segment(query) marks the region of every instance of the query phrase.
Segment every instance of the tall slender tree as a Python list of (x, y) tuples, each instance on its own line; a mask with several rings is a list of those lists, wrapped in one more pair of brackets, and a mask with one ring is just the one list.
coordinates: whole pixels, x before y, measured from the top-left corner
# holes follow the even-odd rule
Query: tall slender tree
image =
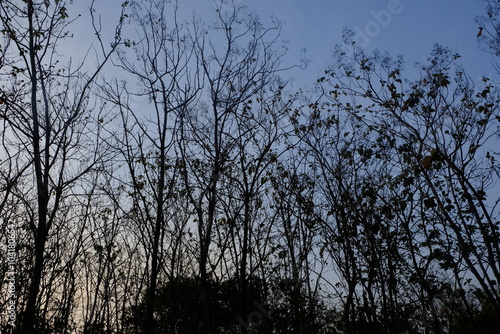
[[(33, 219), (29, 223), (29, 229), (33, 239), (33, 265), (29, 280), (29, 286), (26, 304), (19, 322), (19, 331), (23, 333), (31, 333), (35, 331), (36, 322), (40, 314), (40, 290), (45, 268), (45, 257), (47, 253), (47, 243), (56, 222), (64, 211), (64, 201), (70, 196), (77, 181), (91, 170), (99, 158), (99, 142), (95, 143), (90, 139), (86, 141), (94, 150), (84, 148), (86, 135), (89, 135), (90, 113), (86, 110), (93, 108), (89, 101), (90, 87), (119, 41), (119, 33), (110, 50), (103, 50), (103, 56), (93, 71), (88, 75), (77, 68), (73, 68), (70, 61), (61, 66), (60, 43), (70, 37), (67, 28), (70, 21), (66, 1), (3, 1), (0, 5), (0, 19), (2, 23), (2, 30), (10, 46), (10, 52), (7, 56), (19, 57), (19, 61), (11, 60), (8, 65), (12, 79), (23, 83), (16, 100), (11, 95), (2, 100), (6, 106), (2, 115), (3, 123), (8, 124), (10, 136), (17, 139), (23, 161), (21, 171), (32, 172), (34, 187)], [(77, 155), (83, 159), (76, 161)]]
[[(271, 28), (264, 28), (256, 16), (235, 5), (225, 6), (221, 1), (216, 9), (217, 20), (206, 36), (204, 27), (196, 22), (194, 27), (196, 55), (206, 88), (204, 92), (208, 98), (208, 103), (200, 103), (182, 114), (179, 151), (185, 164), (184, 181), (185, 189), (196, 218), (200, 246), (199, 261), (199, 271), (202, 293), (200, 300), (198, 331), (205, 334), (208, 330), (204, 319), (205, 305), (208, 295), (206, 283), (223, 255), (223, 250), (211, 253), (218, 222), (226, 222), (231, 231), (237, 255), (236, 274), (240, 284), (242, 315), (246, 317), (250, 248), (254, 218), (259, 206), (258, 194), (262, 178), (274, 155), (273, 148), (277, 143), (280, 133), (279, 124), (283, 114), (271, 101), (280, 97), (282, 90), (276, 76), (280, 69), (282, 53), (275, 51), (281, 23), (276, 21)], [(223, 201), (230, 212), (224, 212)], [(230, 189), (237, 191), (230, 194), (226, 193)], [(219, 244), (228, 245), (222, 240)], [(282, 102), (275, 100), (276, 105)]]
[[(165, 240), (172, 240), (175, 236), (167, 234), (170, 229), (168, 225), (173, 223), (174, 211), (178, 209), (173, 206), (179, 200), (177, 183), (180, 171), (180, 165), (175, 154), (174, 140), (178, 114), (189, 106), (196, 97), (200, 86), (193, 47), (182, 22), (177, 21), (177, 3), (173, 4), (171, 8), (163, 1), (152, 0), (132, 4), (131, 21), (137, 29), (136, 43), (128, 44), (119, 50), (117, 66), (126, 72), (139, 83), (137, 92), (128, 91), (126, 86), (109, 85), (108, 96), (116, 107), (122, 120), (120, 133), (116, 137), (116, 149), (126, 165), (127, 170), (124, 187), (129, 190), (132, 206), (126, 209), (140, 232), (147, 256), (146, 274), (147, 282), (144, 333), (155, 333), (155, 302), (161, 266), (165, 260), (163, 249)], [(122, 94), (126, 94), (126, 100), (141, 99), (150, 101), (145, 105), (123, 103)], [(172, 20), (167, 16), (170, 9), (173, 11)]]

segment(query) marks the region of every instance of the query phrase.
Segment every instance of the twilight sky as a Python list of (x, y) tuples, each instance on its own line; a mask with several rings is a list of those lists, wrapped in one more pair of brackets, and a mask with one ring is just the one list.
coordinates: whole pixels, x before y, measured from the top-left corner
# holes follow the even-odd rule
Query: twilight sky
[[(282, 40), (288, 40), (290, 63), (298, 63), (301, 50), (305, 48), (307, 58), (312, 61), (306, 71), (299, 72), (295, 75), (298, 83), (304, 82), (309, 86), (320, 76), (329, 60), (333, 47), (341, 42), (342, 27), (349, 27), (361, 35), (359, 42), (365, 45), (366, 50), (378, 49), (389, 52), (393, 56), (403, 54), (407, 69), (411, 70), (415, 61), (424, 62), (436, 42), (450, 47), (462, 56), (460, 62), (472, 78), (478, 81), (481, 76), (494, 77), (495, 83), (499, 81), (491, 64), (492, 56), (488, 53), (479, 49), (476, 37), (478, 30), (473, 18), (484, 13), (480, 0), (254, 0), (233, 0), (237, 4), (241, 4), (258, 13), (264, 24), (274, 16), (283, 21)], [(190, 18), (194, 12), (203, 17), (206, 22), (210, 22), (214, 14), (213, 0), (179, 0), (181, 17)], [(97, 9), (103, 12), (103, 18), (114, 18), (108, 23), (115, 24), (121, 2), (117, 0), (97, 2)], [(79, 11), (87, 12), (83, 7), (88, 6), (88, 1), (74, 2)], [(88, 24), (85, 18), (79, 20), (84, 24)]]
[[(484, 13), (480, 0), (309, 0), (238, 0), (242, 3), (255, 10), (264, 18), (274, 14), (286, 22), (283, 31), (283, 37), (289, 40), (291, 49), (299, 50), (304, 46), (307, 50), (307, 55), (313, 62), (310, 67), (311, 71), (319, 73), (324, 67), (329, 58), (334, 45), (340, 43), (342, 28), (348, 27), (364, 35), (359, 41), (366, 45), (366, 50), (379, 49), (394, 55), (403, 54), (408, 69), (412, 68), (415, 61), (424, 61), (435, 43), (451, 47), (462, 56), (460, 60), (469, 74), (475, 79), (483, 75), (491, 76), (495, 73), (491, 65), (491, 55), (479, 49), (476, 38), (478, 30), (473, 18)], [(190, 0), (195, 3), (200, 1)]]

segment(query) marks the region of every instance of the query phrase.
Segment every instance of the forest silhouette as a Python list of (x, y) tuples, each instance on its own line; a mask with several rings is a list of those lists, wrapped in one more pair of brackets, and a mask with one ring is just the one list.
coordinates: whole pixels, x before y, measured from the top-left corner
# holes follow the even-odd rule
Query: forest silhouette
[[(176, 3), (160, 0), (124, 1), (117, 16), (112, 40), (106, 40), (101, 14), (91, 2), (87, 32), (73, 30), (72, 2), (61, 0), (1, 0), (0, 5), (0, 190), (0, 276), (2, 282), (0, 327), (3, 333), (146, 333), (315, 333), (319, 334), (404, 333), (500, 333), (500, 242), (498, 141), (500, 96), (497, 85), (488, 78), (476, 83), (460, 64), (460, 56), (444, 45), (435, 45), (428, 57), (416, 65), (416, 77), (407, 76), (403, 58), (376, 50), (370, 53), (357, 43), (356, 33), (346, 29), (322, 75), (309, 90), (293, 90), (288, 72), (304, 65), (284, 66), (288, 48), (280, 41), (281, 21), (275, 19), (266, 27), (255, 14), (231, 1), (219, 0), (214, 9), (215, 21), (206, 23), (196, 15), (191, 21), (179, 18)], [(500, 53), (500, 1), (486, 0), (484, 16), (477, 18), (479, 44), (496, 58)], [(94, 36), (84, 57), (72, 58), (64, 45), (70, 39), (79, 40), (79, 33)]]

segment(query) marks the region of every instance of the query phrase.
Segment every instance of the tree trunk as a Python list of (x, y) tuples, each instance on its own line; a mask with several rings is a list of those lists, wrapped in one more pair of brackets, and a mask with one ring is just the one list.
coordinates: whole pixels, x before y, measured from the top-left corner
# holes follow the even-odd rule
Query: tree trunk
[(37, 80), (36, 59), (36, 54), (34, 42), (34, 29), (33, 25), (34, 15), (34, 9), (33, 0), (28, 0), (29, 43), (29, 49), (31, 77), (31, 104), (33, 128), (33, 158), (36, 180), (38, 212), (38, 225), (34, 234), (35, 241), (34, 258), (34, 267), (31, 279), (26, 306), (21, 321), (21, 333), (32, 334), (34, 329), (37, 311), (36, 306), (39, 292), (43, 269), (43, 260), (47, 235), (48, 188), (46, 177), (43, 173), (42, 168), (42, 160), (40, 146), (40, 141), (39, 124), (37, 102)]

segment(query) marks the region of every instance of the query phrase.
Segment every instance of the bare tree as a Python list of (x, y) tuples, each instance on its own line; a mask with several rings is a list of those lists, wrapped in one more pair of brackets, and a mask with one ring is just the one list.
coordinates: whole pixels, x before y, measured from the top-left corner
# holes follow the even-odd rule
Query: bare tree
[[(111, 48), (107, 51), (103, 49), (103, 58), (89, 75), (72, 66), (70, 62), (61, 66), (58, 52), (60, 43), (70, 36), (67, 27), (70, 22), (65, 1), (37, 1), (3, 1), (0, 5), (0, 19), (12, 51), (16, 49), (16, 56), (20, 56), (19, 61), (9, 63), (11, 75), (16, 79), (24, 77), (22, 94), (16, 99), (9, 98), (2, 102), (7, 106), (2, 117), (7, 123), (13, 138), (17, 138), (24, 162), (20, 170), (33, 172), (35, 188), (28, 195), (36, 199), (33, 219), (29, 226), (34, 242), (33, 262), (26, 305), (20, 322), (19, 331), (25, 333), (33, 333), (36, 319), (40, 316), (40, 290), (44, 273), (47, 244), (56, 223), (64, 212), (64, 203), (71, 194), (77, 181), (90, 171), (98, 160), (99, 142), (92, 143), (87, 126), (91, 120), (85, 110), (93, 108), (89, 101), (90, 87), (119, 40), (119, 33)], [(83, 145), (90, 144), (90, 150)]]
[[(249, 274), (250, 243), (254, 226), (253, 220), (262, 203), (258, 204), (262, 179), (275, 154), (273, 147), (277, 144), (281, 131), (279, 127), (283, 113), (271, 101), (278, 98), (283, 87), (276, 79), (282, 55), (275, 50), (281, 23), (277, 22), (269, 29), (264, 28), (255, 15), (245, 13), (243, 9), (234, 6), (227, 10), (221, 1), (216, 9), (217, 19), (207, 36), (203, 26), (198, 22), (194, 23), (193, 37), (196, 47), (196, 54), (206, 88), (204, 92), (209, 98), (207, 103), (200, 103), (186, 110), (181, 117), (181, 129), (179, 139), (179, 149), (185, 168), (183, 175), (185, 189), (196, 218), (200, 248), (198, 259), (200, 280), (203, 292), (200, 298), (198, 331), (205, 334), (208, 330), (204, 316), (206, 299), (210, 297), (205, 285), (211, 275), (216, 274), (225, 249), (228, 245), (227, 236), (233, 237), (228, 241), (233, 244), (236, 273), (240, 286), (242, 315), (246, 317), (247, 298), (246, 293)], [(214, 243), (215, 231), (227, 231), (224, 238)], [(213, 244), (219, 244), (224, 248), (211, 251)], [(220, 230), (218, 223), (227, 225)]]
[[(107, 98), (116, 106), (121, 120), (120, 131), (115, 137), (115, 148), (127, 171), (122, 187), (128, 191), (131, 207), (122, 208), (127, 218), (135, 224), (147, 258), (147, 264), (144, 269), (147, 281), (144, 333), (156, 333), (154, 316), (158, 281), (165, 258), (166, 241), (173, 242), (183, 231), (185, 222), (179, 227), (170, 226), (176, 224), (175, 210), (180, 209), (174, 205), (181, 200), (177, 186), (180, 170), (180, 164), (175, 155), (174, 140), (178, 114), (189, 106), (196, 97), (199, 89), (196, 66), (196, 62), (192, 60), (194, 51), (183, 25), (176, 17), (176, 3), (172, 7), (173, 13), (171, 22), (166, 14), (170, 9), (164, 1), (153, 0), (132, 4), (131, 22), (136, 25), (136, 41), (119, 51), (117, 65), (139, 83), (136, 91), (129, 91), (127, 87), (117, 82), (107, 84)], [(131, 104), (123, 101), (133, 101), (138, 99), (148, 100), (147, 105)], [(170, 265), (177, 266), (176, 255), (171, 254)], [(169, 268), (164, 274), (172, 273)], [(178, 234), (172, 235), (172, 230)]]

